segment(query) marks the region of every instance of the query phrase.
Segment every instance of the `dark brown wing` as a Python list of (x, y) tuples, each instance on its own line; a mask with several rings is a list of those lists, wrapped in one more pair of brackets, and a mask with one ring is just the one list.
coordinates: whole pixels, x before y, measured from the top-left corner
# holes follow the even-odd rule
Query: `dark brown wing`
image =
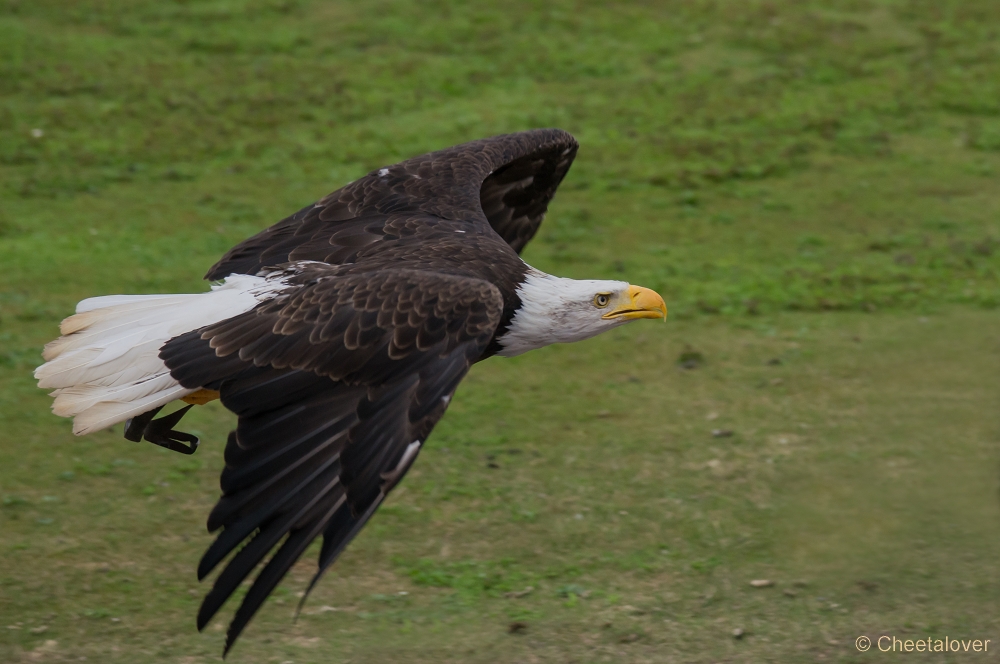
[(576, 155), (578, 144), (570, 134), (556, 129), (541, 129), (479, 140), (413, 158), (372, 172), (234, 247), (205, 276), (209, 279), (221, 279), (233, 273), (255, 274), (263, 268), (296, 260), (315, 260), (339, 264), (358, 261), (378, 253), (376, 243), (398, 236), (386, 225), (400, 216), (415, 213), (447, 220), (460, 220), (474, 225), (485, 222), (519, 253), (539, 227), (551, 199)]
[(480, 192), (480, 205), (491, 226), (516, 252), (520, 253), (537, 232), (557, 188), (568, 171), (577, 152), (578, 146), (575, 140), (564, 142), (554, 142), (512, 161), (497, 169), (483, 182)]
[(315, 583), (408, 469), (466, 372), (487, 346), (500, 318), (503, 302), (497, 288), (482, 280), (408, 270), (389, 270), (371, 274), (336, 276), (335, 268), (311, 266), (298, 275), (283, 296), (248, 313), (173, 339), (161, 349), (162, 358), (180, 384), (220, 390), (222, 403), (239, 416), (237, 429), (229, 435), (221, 484), (223, 495), (208, 519), (209, 531), (222, 530), (201, 561), (198, 572), (202, 579), (236, 549), (203, 602), (197, 620), (201, 630), (256, 566), (277, 547), (254, 581), (229, 627), (227, 652), (250, 619), (305, 549), (321, 533), (324, 538)]

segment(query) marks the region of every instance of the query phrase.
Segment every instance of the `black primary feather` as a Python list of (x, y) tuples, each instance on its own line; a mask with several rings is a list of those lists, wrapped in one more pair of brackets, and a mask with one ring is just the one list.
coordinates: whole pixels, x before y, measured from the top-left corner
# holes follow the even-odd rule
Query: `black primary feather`
[[(199, 565), (198, 576), (202, 579), (234, 552), (205, 599), (197, 618), (201, 630), (253, 570), (277, 547), (242, 602), (229, 629), (228, 649), (278, 582), (312, 540), (322, 532), (326, 541), (316, 579), (336, 557), (408, 468), (415, 455), (406, 456), (410, 445), (425, 441), (462, 377), (487, 348), (501, 317), (504, 303), (496, 287), (480, 279), (408, 270), (385, 270), (368, 275), (340, 275), (335, 267), (311, 264), (295, 275), (285, 296), (224, 322), (176, 338), (162, 347), (161, 358), (183, 386), (193, 377), (221, 393), (222, 403), (239, 416), (237, 428), (230, 436), (221, 481), (223, 494), (209, 518), (209, 531), (221, 530)], [(239, 347), (214, 341), (235, 336), (242, 340)], [(364, 326), (363, 341), (351, 331)], [(300, 352), (318, 346), (323, 353)], [(399, 347), (400, 334), (411, 342)]]

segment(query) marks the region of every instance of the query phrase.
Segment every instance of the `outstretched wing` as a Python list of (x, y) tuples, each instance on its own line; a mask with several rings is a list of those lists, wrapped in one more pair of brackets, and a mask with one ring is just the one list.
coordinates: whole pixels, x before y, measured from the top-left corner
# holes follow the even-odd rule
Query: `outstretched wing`
[(537, 232), (549, 204), (578, 151), (578, 143), (569, 133), (554, 128), (503, 135), (468, 143), (420, 156), (374, 171), (232, 248), (205, 276), (209, 279), (221, 279), (233, 273), (255, 274), (263, 268), (292, 261), (313, 260), (335, 264), (358, 262), (379, 251), (379, 244), (399, 236), (395, 229), (387, 227), (398, 215), (416, 214), (472, 223), (485, 222), (518, 253)]
[(204, 600), (197, 619), (200, 630), (271, 550), (277, 549), (262, 568), (230, 624), (226, 648), (230, 648), (250, 619), (305, 549), (321, 533), (324, 539), (314, 584), (407, 471), (463, 376), (487, 346), (501, 315), (503, 300), (494, 286), (479, 279), (408, 270), (337, 276), (334, 268), (312, 264), (291, 278), (288, 291), (250, 312), (171, 340), (161, 349), (161, 357), (181, 384), (220, 390), (222, 403), (239, 416), (237, 429), (229, 435), (221, 481), (223, 495), (209, 517), (209, 531), (222, 530), (201, 561), (198, 572), (202, 579), (237, 548)]
[(481, 207), (491, 226), (516, 252), (520, 253), (537, 232), (557, 188), (568, 171), (577, 152), (578, 146), (575, 140), (567, 134), (568, 140), (552, 142), (509, 162), (493, 171), (484, 181), (480, 190), (480, 201)]

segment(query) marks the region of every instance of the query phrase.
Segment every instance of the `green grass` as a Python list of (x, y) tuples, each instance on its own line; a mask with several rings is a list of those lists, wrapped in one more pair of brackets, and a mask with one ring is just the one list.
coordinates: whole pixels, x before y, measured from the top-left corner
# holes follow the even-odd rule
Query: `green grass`
[[(192, 459), (123, 440), (118, 430), (75, 439), (30, 377), (41, 349), (79, 298), (105, 293), (199, 291), (201, 274), (232, 244), (367, 171), (411, 155), (487, 135), (541, 126), (565, 127), (582, 141), (579, 157), (525, 258), (541, 269), (566, 276), (624, 278), (662, 291), (672, 312), (667, 324), (640, 323), (576, 346), (556, 347), (475, 367), (410, 475), (320, 585), (296, 624), (291, 613), (316, 559), (310, 551), (261, 612), (232, 654), (242, 662), (439, 661), (862, 661), (891, 655), (855, 651), (857, 635), (1000, 639), (996, 614), (1000, 424), (995, 403), (1000, 383), (1000, 5), (992, 0), (698, 1), (619, 5), (592, 3), (395, 3), (2, 0), (0, 9), (0, 658), (5, 661), (214, 662), (222, 650), (224, 618), (198, 635), (193, 618), (205, 589), (194, 578), (232, 417), (214, 403), (188, 416), (206, 444)], [(700, 353), (705, 362), (687, 371), (676, 362), (684, 354)]]

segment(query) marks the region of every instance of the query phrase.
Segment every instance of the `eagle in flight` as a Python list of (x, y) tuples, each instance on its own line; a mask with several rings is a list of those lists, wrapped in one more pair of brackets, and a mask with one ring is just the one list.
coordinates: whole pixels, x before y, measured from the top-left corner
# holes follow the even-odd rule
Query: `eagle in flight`
[[(530, 267), (518, 255), (537, 231), (552, 198), (577, 153), (578, 142), (563, 130), (543, 129), (477, 140), (377, 169), (234, 247), (208, 271), (211, 291), (197, 294), (112, 295), (84, 300), (60, 326), (61, 337), (44, 347), (45, 363), (34, 372), (40, 387), (52, 389), (54, 414), (74, 418), (73, 432), (81, 436), (124, 421), (126, 438), (193, 454), (199, 439), (174, 428), (189, 408), (216, 398), (239, 419), (226, 444), (221, 497), (208, 518), (208, 530), (219, 534), (199, 562), (199, 580), (227, 561), (201, 605), (196, 624), (201, 630), (254, 569), (261, 568), (228, 628), (226, 652), (289, 569), (318, 536), (324, 537), (311, 589), (409, 469), (472, 364), (494, 355), (512, 356), (551, 344), (583, 340), (636, 319), (667, 317), (665, 301), (652, 290), (620, 281), (562, 279)], [(154, 420), (164, 406), (179, 399), (189, 405)]]

